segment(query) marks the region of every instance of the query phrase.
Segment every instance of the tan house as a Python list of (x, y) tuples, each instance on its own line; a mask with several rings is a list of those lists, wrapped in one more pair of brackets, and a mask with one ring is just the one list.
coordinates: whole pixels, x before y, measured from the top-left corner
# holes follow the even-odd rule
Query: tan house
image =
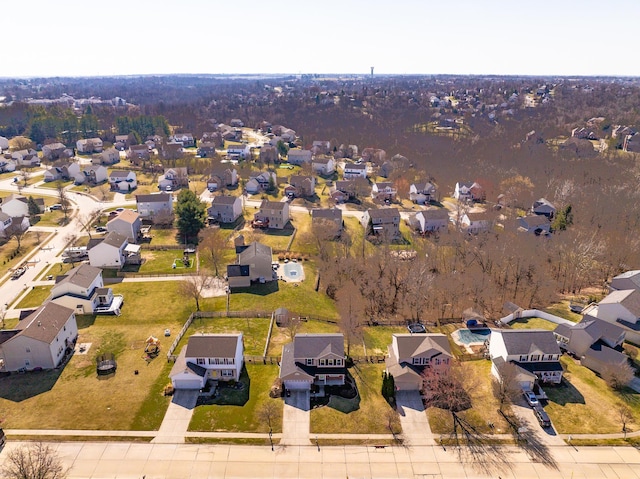
[(236, 263), (227, 266), (227, 275), (229, 288), (248, 287), (254, 282), (264, 283), (274, 280), (274, 275), (272, 265), (272, 252), (271, 247), (254, 241), (254, 242), (247, 246), (245, 245), (236, 247), (238, 252)]
[(365, 229), (365, 234), (379, 236), (391, 240), (398, 238), (400, 235), (399, 224), (400, 226), (400, 214), (398, 209), (394, 208), (382, 208), (380, 209), (369, 209), (362, 215), (361, 223)]
[(254, 215), (254, 222), (258, 222), (265, 227), (276, 229), (283, 229), (289, 221), (290, 218), (289, 213), (289, 206), (287, 202), (276, 202), (267, 200), (263, 200), (260, 206), (259, 212)]

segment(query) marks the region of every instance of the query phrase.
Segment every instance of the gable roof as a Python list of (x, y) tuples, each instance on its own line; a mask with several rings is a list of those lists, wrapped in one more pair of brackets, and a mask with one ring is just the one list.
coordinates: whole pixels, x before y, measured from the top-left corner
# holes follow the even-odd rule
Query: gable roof
[(399, 218), (400, 216), (399, 210), (395, 208), (382, 208), (378, 209), (369, 209), (368, 211), (370, 218), (374, 219), (391, 218)]
[(223, 195), (219, 196), (214, 196), (212, 199), (212, 207), (218, 205), (232, 205), (237, 201), (239, 201), (239, 197), (227, 195)]
[(315, 209), (311, 210), (312, 216), (312, 220), (322, 219), (326, 219), (334, 221), (341, 220), (342, 218), (342, 210), (335, 208), (329, 208), (325, 209)]
[(108, 221), (108, 224), (111, 223), (116, 220), (121, 220), (126, 222), (132, 224), (139, 218), (139, 214), (129, 209), (125, 209), (125, 210), (121, 212), (115, 217)]
[(637, 318), (640, 318), (640, 290), (632, 289), (630, 290), (618, 290), (612, 292), (599, 302), (600, 305), (607, 304), (620, 304), (623, 306)]
[(114, 170), (108, 175), (112, 178), (124, 178), (128, 177), (131, 172), (132, 174), (132, 171), (126, 170)]
[(283, 210), (287, 204), (287, 203), (279, 201), (275, 201), (263, 200), (262, 201), (260, 205), (260, 210), (264, 209), (277, 210)]
[(187, 343), (185, 356), (191, 358), (217, 357), (226, 358), (235, 357), (238, 346), (242, 339), (242, 333), (235, 334), (200, 334), (191, 336)]
[(72, 269), (65, 275), (56, 277), (56, 282), (54, 287), (64, 283), (69, 283), (83, 288), (87, 288), (94, 282), (97, 277), (102, 275), (102, 269), (94, 267), (87, 264), (83, 264)]
[(227, 278), (238, 277), (246, 277), (250, 276), (250, 265), (239, 265), (233, 264), (231, 265), (227, 265)]
[(127, 237), (115, 231), (112, 231), (105, 236), (102, 242), (103, 243), (114, 247), (119, 248), (128, 241)]
[(314, 358), (330, 354), (334, 354), (344, 358), (344, 334), (336, 333), (334, 334), (296, 334), (293, 341), (293, 350), (294, 358)]
[(136, 195), (136, 203), (145, 202), (171, 202), (171, 195), (167, 193), (156, 193), (153, 194)]
[(47, 302), (25, 318), (19, 322), (16, 328), (20, 330), (20, 335), (48, 343), (51, 343), (69, 319), (74, 313), (72, 309), (60, 305), (53, 302)]
[(254, 241), (245, 248), (239, 255), (239, 263), (243, 264), (244, 263), (250, 262), (251, 259), (258, 256), (264, 256), (269, 258), (270, 262), (272, 258), (272, 250), (270, 246), (265, 245), (258, 242)]
[(640, 270), (631, 270), (620, 274), (616, 276), (612, 279), (611, 286), (612, 288), (617, 290), (632, 289), (640, 289)]
[(452, 357), (450, 346), (448, 339), (444, 334), (426, 333), (421, 333), (417, 334), (393, 334), (393, 342), (396, 343), (399, 355), (399, 358), (428, 357), (432, 357), (442, 355)]
[(508, 355), (527, 355), (534, 351), (539, 350), (547, 354), (561, 354), (560, 350), (552, 331), (544, 330), (492, 330), (492, 334), (496, 333), (501, 334)]
[(447, 220), (448, 222), (449, 216), (448, 211), (444, 208), (440, 208), (436, 209), (422, 210), (415, 215), (421, 215), (426, 220)]

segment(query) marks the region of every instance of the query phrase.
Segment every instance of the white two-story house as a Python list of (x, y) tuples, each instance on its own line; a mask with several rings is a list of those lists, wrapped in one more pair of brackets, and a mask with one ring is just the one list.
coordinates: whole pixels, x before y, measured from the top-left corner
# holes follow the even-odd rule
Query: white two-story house
[(118, 313), (123, 301), (122, 296), (114, 296), (112, 289), (104, 287), (101, 269), (87, 264), (83, 264), (71, 270), (65, 275), (57, 277), (48, 300), (54, 303), (70, 308), (78, 314), (91, 314), (99, 310), (106, 313)]
[(175, 389), (202, 389), (209, 379), (221, 381), (239, 380), (244, 362), (244, 346), (242, 333), (235, 334), (199, 334), (190, 337), (187, 344), (181, 351), (170, 373), (172, 384)]

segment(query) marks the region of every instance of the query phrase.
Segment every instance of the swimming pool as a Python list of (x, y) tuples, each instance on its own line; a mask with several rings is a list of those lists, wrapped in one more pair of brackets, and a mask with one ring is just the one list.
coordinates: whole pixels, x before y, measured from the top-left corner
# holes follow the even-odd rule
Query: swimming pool
[(474, 330), (464, 329), (460, 329), (457, 331), (458, 335), (458, 340), (462, 343), (467, 345), (475, 343), (484, 343), (485, 340), (489, 339), (490, 333), (491, 335), (491, 330), (487, 328), (488, 329), (480, 329)]
[(301, 264), (294, 262), (290, 262), (283, 265), (282, 268), (285, 281), (302, 281), (304, 278), (304, 272)]

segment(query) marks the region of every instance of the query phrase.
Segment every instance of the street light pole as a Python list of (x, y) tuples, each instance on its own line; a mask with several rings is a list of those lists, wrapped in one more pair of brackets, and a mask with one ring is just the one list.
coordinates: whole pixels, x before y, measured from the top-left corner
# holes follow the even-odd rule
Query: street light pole
[(269, 438), (271, 446), (271, 450), (274, 451), (274, 447), (272, 437), (272, 429), (270, 426), (269, 434)]

